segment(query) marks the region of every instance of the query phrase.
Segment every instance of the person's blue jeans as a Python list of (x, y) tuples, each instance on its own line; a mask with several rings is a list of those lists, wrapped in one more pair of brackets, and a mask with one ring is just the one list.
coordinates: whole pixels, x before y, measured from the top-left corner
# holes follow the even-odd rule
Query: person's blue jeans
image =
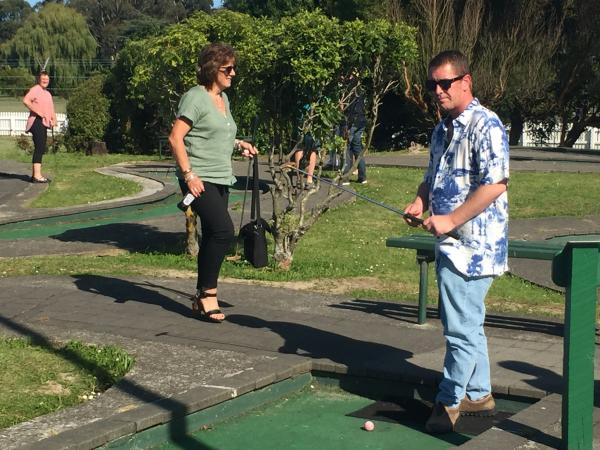
[(478, 400), (491, 392), (490, 371), (486, 337), (484, 332), (485, 308), (484, 300), (493, 280), (492, 276), (478, 277), (466, 277), (455, 269), (451, 261), (444, 255), (438, 252), (436, 263), (440, 301), (440, 315), (446, 341), (446, 353), (444, 362), (443, 379), (440, 383), (436, 401), (450, 407), (457, 407), (466, 394), (472, 400)]
[[(362, 150), (362, 135), (364, 131), (364, 127), (358, 128), (353, 126), (348, 129), (348, 146), (346, 152), (346, 159), (343, 173), (346, 174), (350, 171), (354, 161), (358, 156)], [(366, 165), (363, 157), (358, 162), (358, 181), (360, 182), (366, 180)]]

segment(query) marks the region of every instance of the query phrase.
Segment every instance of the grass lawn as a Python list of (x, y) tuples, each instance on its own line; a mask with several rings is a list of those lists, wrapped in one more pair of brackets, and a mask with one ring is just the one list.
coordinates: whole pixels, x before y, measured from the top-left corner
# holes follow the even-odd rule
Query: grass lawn
[[(82, 153), (49, 153), (43, 156), (43, 173), (53, 180), (47, 189), (28, 206), (37, 208), (65, 207), (118, 198), (139, 193), (142, 188), (139, 184), (132, 181), (105, 175), (95, 172), (94, 169), (126, 161), (145, 161), (157, 158), (152, 156), (112, 154), (101, 156), (86, 156)], [(0, 159), (7, 159), (30, 163), (31, 156), (16, 146), (14, 138), (0, 137)]]
[(119, 347), (85, 345), (72, 340), (62, 347), (54, 347), (48, 344), (35, 345), (23, 339), (7, 338), (0, 338), (0, 429), (70, 406), (90, 400), (122, 378), (132, 366), (135, 360)]
[[(270, 267), (258, 270), (243, 262), (226, 261), (221, 272), (224, 277), (275, 283), (302, 289), (309, 289), (363, 297), (412, 302), (416, 302), (418, 293), (418, 273), (414, 251), (385, 248), (386, 237), (416, 233), (393, 213), (358, 199), (355, 203), (340, 206), (326, 213), (302, 239), (296, 250), (291, 270), (283, 271)], [(509, 192), (511, 219), (553, 216), (579, 216), (600, 213), (600, 177), (594, 174), (546, 173), (515, 173), (511, 177)], [(183, 255), (180, 247), (161, 252), (151, 253), (123, 253), (113, 256), (42, 256), (0, 260), (0, 277), (35, 274), (76, 274), (81, 273), (123, 275), (148, 274), (168, 276), (173, 271), (184, 271), (191, 274), (195, 269), (195, 261)], [(94, 188), (83, 188), (91, 180), (92, 168), (116, 162), (140, 158), (127, 155), (110, 155), (106, 157), (88, 157), (76, 154), (48, 155), (47, 166), (50, 175), (56, 179), (34, 205), (63, 206), (70, 195), (76, 197), (77, 201), (69, 200), (69, 205), (106, 198), (109, 191), (115, 196), (124, 195), (119, 180), (101, 176)], [(489, 311), (560, 317), (563, 313), (563, 296), (556, 292), (535, 286), (517, 277), (508, 275), (499, 278), (494, 284), (488, 297)], [(422, 176), (421, 168), (369, 168), (369, 185), (356, 187), (365, 195), (401, 208), (411, 200)], [(15, 150), (0, 139), (0, 159), (15, 155)], [(430, 303), (438, 299), (433, 274), (430, 278)], [(581, 186), (586, 186), (586, 194), (581, 196)]]
[[(222, 272), (223, 277), (262, 281), (303, 289), (338, 293), (352, 296), (411, 302), (416, 302), (418, 294), (418, 273), (414, 251), (385, 248), (386, 237), (413, 234), (415, 230), (408, 227), (394, 214), (358, 199), (357, 201), (329, 211), (300, 241), (291, 270), (281, 271), (271, 267), (258, 270), (243, 262), (225, 262)], [(516, 218), (562, 215), (579, 216), (589, 214), (600, 214), (600, 178), (595, 174), (513, 173), (510, 187), (511, 217)], [(149, 274), (167, 276), (174, 271), (185, 271), (190, 277), (195, 269), (195, 261), (181, 254), (181, 248), (158, 253), (125, 253), (114, 256), (77, 256), (37, 257), (0, 260), (0, 277), (30, 274), (76, 274), (81, 273), (123, 275)], [(533, 285), (517, 277), (507, 275), (499, 278), (494, 284), (488, 297), (489, 311), (530, 315), (560, 317), (563, 313), (563, 296), (559, 293)], [(422, 175), (420, 169), (390, 168), (369, 168), (369, 185), (356, 187), (364, 194), (400, 208), (411, 199)], [(435, 304), (437, 297), (433, 273), (430, 277), (429, 301)], [(582, 185), (588, 186), (586, 196), (579, 195)]]
[[(0, 97), (0, 112), (28, 112), (28, 110), (25, 106), (22, 101), (22, 97)], [(53, 99), (54, 104), (56, 113), (66, 113), (66, 99), (60, 97), (54, 96)]]

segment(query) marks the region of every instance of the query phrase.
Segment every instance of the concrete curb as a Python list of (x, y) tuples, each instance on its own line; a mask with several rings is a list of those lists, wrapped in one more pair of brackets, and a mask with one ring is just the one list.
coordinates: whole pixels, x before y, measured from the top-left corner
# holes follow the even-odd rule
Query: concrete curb
[(138, 194), (117, 199), (108, 200), (85, 205), (61, 208), (40, 208), (36, 209), (24, 208), (20, 208), (18, 214), (18, 218), (14, 216), (0, 219), (0, 225), (15, 223), (36, 219), (66, 216), (79, 213), (94, 211), (99, 211), (126, 206), (150, 204), (164, 199), (178, 191), (174, 185), (168, 184), (156, 177), (145, 173), (135, 172), (133, 174), (127, 164), (116, 164), (116, 165), (105, 167), (97, 170), (97, 172), (104, 174), (132, 180), (137, 182), (142, 185), (142, 191)]
[[(16, 448), (22, 449), (83, 450), (96, 448), (118, 439), (124, 438), (221, 403), (276, 383), (315, 371), (321, 371), (326, 373), (364, 376), (362, 371), (358, 373), (341, 364), (312, 361), (298, 356), (281, 355), (253, 370), (235, 375), (225, 380), (221, 378), (214, 380), (214, 384), (210, 383), (139, 407), (77, 428), (72, 429), (34, 443), (29, 443)], [(538, 390), (519, 389), (515, 392), (510, 386), (497, 385), (493, 392), (543, 399), (510, 418), (511, 426), (505, 430), (493, 428), (472, 439), (461, 447), (472, 449), (498, 449), (515, 448), (540, 434), (552, 432), (560, 444), (560, 427), (553, 426), (560, 418), (561, 396), (557, 394), (549, 395)], [(372, 370), (366, 369), (365, 373), (368, 378), (385, 381), (401, 381), (433, 386), (437, 384), (438, 380), (428, 380), (406, 374), (386, 373), (378, 369)], [(529, 433), (515, 433), (514, 429), (519, 427)], [(514, 446), (506, 447), (507, 442), (514, 442)]]

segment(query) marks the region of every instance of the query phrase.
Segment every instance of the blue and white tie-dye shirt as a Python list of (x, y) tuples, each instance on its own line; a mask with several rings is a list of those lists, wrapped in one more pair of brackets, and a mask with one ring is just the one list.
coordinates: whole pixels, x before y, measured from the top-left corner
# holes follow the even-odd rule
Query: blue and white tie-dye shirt
[[(452, 140), (449, 144), (445, 141), (447, 128), (443, 120), (434, 129), (431, 141), (429, 166), (423, 181), (429, 186), (429, 206), (431, 215), (443, 215), (448, 214), (464, 203), (468, 197), (480, 186), (494, 184), (509, 178), (509, 148), (505, 128), (496, 114), (482, 106), (475, 98), (461, 115), (452, 121), (454, 129)], [(452, 262), (458, 271), (467, 276), (480, 276), (499, 275), (507, 271), (508, 221), (508, 194), (504, 192), (490, 205), (484, 211), (455, 230), (461, 239), (458, 240), (444, 236), (439, 238), (436, 250), (446, 255)]]

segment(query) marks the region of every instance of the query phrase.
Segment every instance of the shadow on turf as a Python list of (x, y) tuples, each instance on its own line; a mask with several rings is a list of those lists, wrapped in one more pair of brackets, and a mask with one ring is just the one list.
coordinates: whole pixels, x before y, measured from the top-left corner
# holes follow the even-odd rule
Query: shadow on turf
[[(170, 440), (180, 449), (216, 450), (204, 444), (194, 437), (189, 435), (188, 425), (186, 423), (186, 418), (188, 407), (184, 404), (170, 398), (166, 398), (159, 394), (125, 378), (112, 387), (146, 403), (150, 403), (171, 413), (171, 417), (168, 423)], [(17, 323), (6, 317), (0, 315), (0, 324), (23, 338), (28, 338), (32, 344), (43, 348), (70, 362), (88, 372), (98, 374), (105, 377), (111, 377), (104, 369), (79, 356), (75, 353), (56, 348), (50, 338), (25, 325)], [(80, 430), (74, 429), (64, 432), (63, 445), (70, 443), (69, 435), (73, 434), (76, 442), (80, 441), (82, 435), (87, 436), (90, 430), (85, 430), (86, 425), (82, 425)], [(118, 416), (105, 419), (111, 420)], [(36, 444), (41, 444), (42, 439)], [(59, 433), (57, 436), (62, 437)]]
[(21, 180), (25, 182), (30, 182), (31, 178), (31, 176), (23, 174), (0, 172), (0, 179), (16, 179)]
[[(361, 299), (355, 299), (355, 300), (338, 303), (329, 306), (335, 308), (380, 315), (388, 318), (411, 323), (415, 322), (418, 315), (418, 306), (414, 305)], [(544, 320), (486, 314), (485, 326), (520, 331), (538, 332), (555, 336), (563, 336), (563, 324), (561, 323)], [(427, 308), (427, 319), (439, 319), (438, 308)]]
[[(227, 321), (237, 325), (260, 330), (269, 330), (283, 338), (284, 342), (277, 350), (282, 353), (295, 354), (310, 358), (316, 361), (331, 361), (347, 367), (347, 375), (331, 376), (339, 379), (339, 387), (344, 391), (375, 400), (372, 404), (357, 411), (349, 412), (350, 416), (398, 423), (424, 433), (424, 424), (429, 416), (437, 382), (440, 374), (436, 371), (414, 365), (410, 361), (413, 355), (411, 352), (375, 342), (369, 342), (330, 332), (306, 325), (291, 322), (266, 320), (252, 316), (237, 314), (229, 314)], [(436, 437), (454, 445), (459, 445), (469, 440), (465, 435), (476, 435), (494, 426), (500, 427), (503, 422), (512, 413), (501, 412), (497, 416), (489, 418), (462, 418), (455, 433), (446, 433)], [(550, 442), (552, 438), (539, 431), (541, 442)], [(371, 383), (364, 383), (366, 378), (371, 379)]]
[[(92, 226), (86, 228), (72, 229), (49, 237), (64, 242), (81, 242), (110, 245), (127, 251), (140, 253), (157, 252), (181, 255), (184, 251), (185, 232), (163, 232), (152, 226), (134, 223), (114, 223), (104, 225)], [(183, 217), (182, 220), (182, 229), (184, 229)]]
[[(537, 389), (551, 393), (555, 393), (562, 394), (564, 387), (563, 379), (562, 375), (550, 370), (541, 368), (528, 362), (512, 360), (508, 360), (497, 363), (502, 367), (515, 372), (521, 373), (528, 376), (523, 380), (528, 384)], [(600, 380), (594, 380), (594, 407), (600, 407)]]
[[(166, 287), (149, 282), (134, 282), (118, 278), (95, 275), (82, 274), (80, 275), (73, 275), (74, 283), (79, 290), (92, 293), (99, 295), (99, 299), (106, 298), (112, 298), (114, 303), (121, 304), (129, 302), (138, 302), (158, 306), (166, 310), (180, 315), (184, 317), (195, 318), (188, 300), (193, 293), (186, 291), (182, 291)], [(160, 292), (166, 291), (184, 298), (185, 305)], [(229, 304), (220, 300), (220, 306), (226, 308), (232, 306)]]

